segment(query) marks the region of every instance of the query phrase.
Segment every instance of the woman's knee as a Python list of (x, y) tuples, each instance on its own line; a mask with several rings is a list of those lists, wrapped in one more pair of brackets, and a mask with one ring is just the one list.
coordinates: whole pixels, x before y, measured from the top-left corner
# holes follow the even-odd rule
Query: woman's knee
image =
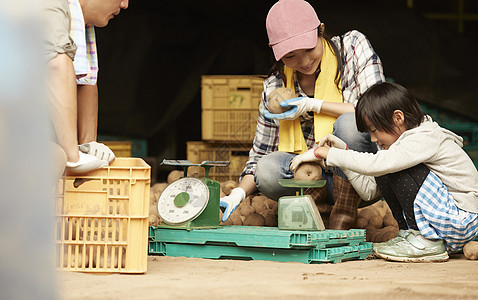
[(274, 152), (269, 154), (262, 157), (257, 163), (255, 175), (256, 179), (256, 184), (260, 183), (267, 184), (276, 184), (279, 179), (288, 177), (292, 173), (289, 168), (290, 162), (293, 156), (287, 153), (279, 152)]
[(294, 155), (281, 152), (275, 152), (262, 157), (257, 164), (255, 174), (255, 182), (258, 189), (267, 196), (272, 199), (276, 199), (285, 193), (289, 195), (288, 191), (283, 191), (284, 188), (279, 185), (279, 179), (289, 178), (293, 178), (293, 173), (289, 167), (290, 162)]
[(333, 130), (333, 134), (342, 140), (347, 144), (350, 149), (362, 152), (376, 152), (376, 146), (371, 142), (369, 133), (359, 132), (356, 125), (355, 114), (353, 113), (346, 113), (339, 116), (334, 124)]

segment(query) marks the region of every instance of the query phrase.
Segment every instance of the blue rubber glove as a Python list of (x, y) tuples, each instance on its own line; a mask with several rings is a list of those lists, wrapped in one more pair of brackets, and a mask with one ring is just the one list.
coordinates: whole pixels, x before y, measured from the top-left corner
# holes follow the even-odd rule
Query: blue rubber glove
[(310, 111), (312, 111), (316, 113), (320, 113), (322, 105), (325, 100), (319, 100), (314, 98), (302, 97), (292, 98), (281, 102), (279, 106), (286, 108), (291, 108), (291, 109), (282, 113), (278, 114), (271, 114), (268, 110), (264, 110), (264, 116), (270, 119), (289, 120), (293, 120)]
[(220, 207), (225, 208), (225, 210), (222, 218), (222, 222), (225, 222), (239, 205), (245, 198), (246, 196), (245, 192), (242, 188), (238, 187), (236, 187), (231, 191), (230, 195), (224, 197), (220, 199)]

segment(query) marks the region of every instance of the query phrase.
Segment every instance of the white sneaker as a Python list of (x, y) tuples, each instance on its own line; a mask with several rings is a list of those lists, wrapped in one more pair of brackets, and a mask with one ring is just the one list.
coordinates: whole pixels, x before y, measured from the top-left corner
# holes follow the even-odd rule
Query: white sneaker
[(80, 158), (79, 161), (75, 163), (69, 162), (66, 163), (66, 167), (70, 172), (77, 173), (84, 173), (101, 168), (107, 166), (108, 166), (108, 161), (98, 159), (98, 158), (92, 155), (86, 154), (80, 151), (79, 150), (79, 154)]
[(402, 262), (442, 262), (447, 261), (449, 257), (443, 240), (428, 240), (421, 235), (419, 231), (410, 229), (402, 232), (402, 236), (399, 238), (395, 238), (395, 243), (391, 243), (375, 247), (374, 251), (375, 255), (386, 260)]

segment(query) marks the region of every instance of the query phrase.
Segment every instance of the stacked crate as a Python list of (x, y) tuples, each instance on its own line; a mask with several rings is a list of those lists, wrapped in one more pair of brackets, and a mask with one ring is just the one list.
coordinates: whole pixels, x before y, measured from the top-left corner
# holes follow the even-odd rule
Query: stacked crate
[[(237, 181), (248, 159), (248, 155), (255, 135), (258, 113), (258, 108), (261, 98), (264, 78), (259, 75), (208, 75), (202, 77), (202, 90), (201, 94), (202, 108), (202, 141), (193, 141), (187, 142), (187, 159), (194, 163), (199, 163), (205, 160), (212, 160), (231, 161), (230, 167), (222, 168), (211, 168), (210, 177), (221, 182), (232, 179)], [(191, 168), (198, 176), (204, 176), (204, 170)]]
[(319, 263), (337, 263), (349, 260), (364, 260), (372, 254), (372, 243), (365, 241), (365, 229), (309, 231), (280, 230), (276, 227), (234, 226), (222, 226), (218, 229), (170, 230), (150, 227), (149, 234), (149, 254), (178, 257), (190, 257), (216, 259), (261, 260), (284, 262)]

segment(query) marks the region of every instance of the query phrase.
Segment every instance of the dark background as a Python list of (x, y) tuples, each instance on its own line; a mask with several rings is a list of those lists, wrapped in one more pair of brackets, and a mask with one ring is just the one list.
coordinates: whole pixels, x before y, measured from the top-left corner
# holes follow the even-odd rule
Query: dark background
[[(177, 0), (173, 1), (130, 0), (130, 6), (103, 28), (96, 28), (100, 67), (99, 82), (99, 134), (148, 140), (148, 157), (186, 159), (186, 141), (201, 140), (201, 75), (234, 75), (267, 74), (272, 63), (272, 53), (269, 49), (265, 26), (266, 13), (276, 1), (257, 0), (223, 1), (216, 0), (192, 1)], [(478, 47), (478, 22), (464, 21), (463, 31), (459, 33), (457, 20), (434, 20), (426, 15), (432, 13), (456, 13), (461, 0), (426, 1), (422, 0), (408, 1), (413, 7), (407, 6), (407, 0), (365, 1), (356, 0), (322, 1), (310, 0), (329, 34), (341, 34), (354, 28), (365, 34), (382, 60), (386, 77), (407, 87), (421, 100), (460, 115), (473, 121), (478, 121), (478, 63), (476, 59)], [(466, 14), (478, 14), (478, 2), (463, 0)]]

